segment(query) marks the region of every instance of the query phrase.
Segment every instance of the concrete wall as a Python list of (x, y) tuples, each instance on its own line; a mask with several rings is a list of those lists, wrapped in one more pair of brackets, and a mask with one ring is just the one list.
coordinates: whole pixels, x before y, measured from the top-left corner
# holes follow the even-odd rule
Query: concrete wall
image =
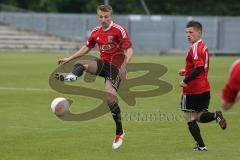
[[(122, 16), (118, 15), (114, 15), (114, 21), (128, 29), (130, 37), (132, 39), (135, 52), (140, 53), (158, 54), (161, 52), (168, 52), (180, 50), (179, 51), (188, 49), (189, 45), (187, 42), (185, 32), (185, 25), (190, 20), (199, 20), (203, 25), (203, 39), (206, 43), (212, 52), (240, 53), (240, 17), (206, 17), (174, 16), (152, 16), (130, 15)], [(50, 33), (69, 38), (78, 39), (76, 40), (86, 41), (87, 37), (93, 28), (98, 25), (98, 21), (96, 15), (78, 14), (59, 14), (37, 13), (16, 13), (0, 12), (0, 22), (9, 24), (27, 29)]]

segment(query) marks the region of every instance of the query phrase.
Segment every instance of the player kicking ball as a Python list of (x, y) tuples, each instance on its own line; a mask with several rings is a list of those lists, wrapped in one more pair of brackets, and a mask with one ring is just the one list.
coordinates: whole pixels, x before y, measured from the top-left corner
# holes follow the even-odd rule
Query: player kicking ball
[(97, 43), (99, 48), (100, 58), (96, 60), (82, 60), (78, 61), (74, 64), (72, 72), (68, 74), (58, 75), (56, 78), (60, 80), (69, 81), (74, 81), (83, 74), (84, 70), (94, 75), (97, 75), (105, 78), (105, 97), (109, 108), (111, 112), (116, 125), (116, 134), (112, 146), (113, 149), (117, 149), (122, 145), (124, 136), (125, 134), (122, 125), (120, 108), (118, 104), (116, 96), (121, 80), (125, 79), (127, 75), (126, 66), (129, 62), (132, 56), (133, 52), (127, 31), (122, 27), (112, 21), (112, 15), (113, 11), (111, 5), (100, 5), (97, 9), (98, 18), (100, 25), (93, 29), (89, 38), (86, 44), (80, 49), (69, 57), (63, 58), (58, 61), (59, 64), (63, 64), (69, 61), (78, 57), (81, 57), (88, 53)]

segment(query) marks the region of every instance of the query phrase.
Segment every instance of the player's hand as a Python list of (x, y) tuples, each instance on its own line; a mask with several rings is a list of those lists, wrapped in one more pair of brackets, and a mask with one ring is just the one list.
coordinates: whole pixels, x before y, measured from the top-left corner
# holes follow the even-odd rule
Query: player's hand
[(185, 74), (185, 69), (180, 69), (178, 73), (180, 76), (184, 76)]
[(71, 60), (69, 57), (64, 58), (60, 59), (58, 61), (59, 66), (61, 64), (63, 64)]
[(181, 81), (179, 85), (184, 88), (187, 87), (187, 84), (182, 81)]
[(127, 73), (126, 66), (124, 65), (122, 65), (119, 70), (119, 74), (118, 72), (119, 77), (123, 80), (127, 79)]

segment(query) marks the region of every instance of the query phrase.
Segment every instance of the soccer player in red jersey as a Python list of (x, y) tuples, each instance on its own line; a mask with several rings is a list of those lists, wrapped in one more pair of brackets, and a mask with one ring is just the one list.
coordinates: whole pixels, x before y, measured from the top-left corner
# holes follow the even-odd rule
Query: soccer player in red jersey
[(233, 63), (233, 64), (230, 70), (230, 73), (228, 81), (225, 85), (225, 86), (222, 92), (221, 100), (222, 104), (222, 108), (225, 110), (229, 110), (240, 98), (240, 58)]
[(93, 48), (98, 44), (100, 56), (99, 60), (81, 60), (76, 62), (73, 68), (72, 72), (62, 78), (62, 77), (58, 78), (68, 81), (73, 81), (82, 75), (85, 70), (91, 74), (98, 75), (105, 78), (105, 97), (111, 112), (116, 125), (116, 134), (113, 143), (112, 148), (115, 149), (119, 148), (122, 144), (124, 136), (124, 131), (122, 125), (120, 108), (118, 104), (116, 96), (117, 94), (117, 90), (120, 84), (121, 80), (125, 79), (127, 75), (126, 66), (129, 62), (132, 56), (133, 52), (130, 39), (127, 32), (124, 28), (117, 24), (112, 21), (112, 7), (109, 5), (100, 5), (97, 9), (98, 19), (100, 24), (101, 25), (92, 30), (91, 34), (86, 44), (80, 49), (72, 55), (68, 57), (60, 59), (58, 62), (59, 64), (63, 64), (75, 58), (84, 56), (86, 54)]
[(191, 45), (186, 56), (185, 64), (185, 68), (179, 70), (179, 76), (185, 76), (185, 78), (180, 82), (180, 86), (183, 87), (183, 93), (181, 103), (181, 110), (185, 112), (186, 118), (190, 132), (196, 142), (196, 146), (193, 148), (194, 150), (205, 151), (207, 150), (201, 135), (199, 126), (198, 126), (197, 122), (204, 123), (213, 122), (211, 121), (217, 120), (222, 121), (220, 125), (224, 130), (226, 126), (226, 122), (222, 115), (221, 111), (217, 111), (214, 113), (208, 112), (208, 108), (210, 100), (210, 87), (207, 76), (208, 76), (209, 64), (209, 57), (208, 48), (201, 39), (202, 35), (202, 26), (200, 22), (194, 21), (189, 21), (186, 26), (186, 32), (188, 40)]

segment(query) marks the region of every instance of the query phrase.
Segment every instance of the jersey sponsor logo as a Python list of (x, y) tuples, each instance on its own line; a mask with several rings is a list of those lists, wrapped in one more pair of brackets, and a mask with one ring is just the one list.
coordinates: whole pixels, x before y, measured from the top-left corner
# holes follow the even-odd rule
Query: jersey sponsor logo
[(106, 52), (110, 53), (111, 52), (115, 52), (117, 50), (118, 46), (116, 43), (112, 42), (111, 43), (107, 43), (107, 44), (100, 45), (100, 50)]
[(131, 41), (127, 40), (125, 40), (121, 42), (120, 43), (119, 45), (113, 42), (110, 42), (106, 44), (102, 45), (100, 45), (100, 50), (106, 52), (111, 53), (109, 52), (114, 52), (119, 49), (121, 50), (125, 50), (131, 47), (132, 45)]

